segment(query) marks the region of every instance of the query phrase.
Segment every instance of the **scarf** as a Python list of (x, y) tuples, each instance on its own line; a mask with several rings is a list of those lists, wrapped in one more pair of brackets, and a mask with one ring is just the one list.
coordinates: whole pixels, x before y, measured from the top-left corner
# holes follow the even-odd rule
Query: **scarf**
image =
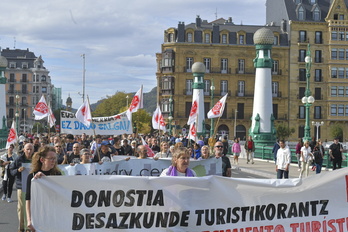
[[(168, 176), (178, 176), (177, 173), (177, 168), (173, 166), (170, 166), (167, 173)], [(190, 177), (194, 177), (194, 175), (192, 171), (190, 171), (192, 170), (188, 168), (187, 167), (185, 176)]]

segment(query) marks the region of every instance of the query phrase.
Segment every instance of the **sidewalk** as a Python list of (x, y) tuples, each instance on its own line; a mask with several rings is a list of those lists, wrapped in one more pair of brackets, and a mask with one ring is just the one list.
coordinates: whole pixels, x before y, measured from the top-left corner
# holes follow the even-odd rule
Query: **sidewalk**
[[(233, 156), (229, 156), (231, 162), (232, 168), (233, 169), (238, 169), (243, 172), (252, 174), (262, 176), (265, 178), (271, 179), (275, 179), (276, 177), (276, 171), (275, 162), (272, 160), (270, 160), (254, 159), (254, 164), (250, 164), (252, 163), (250, 161), (248, 165), (245, 158), (241, 157), (239, 159), (238, 165), (234, 165), (233, 162)], [(300, 173), (298, 170), (298, 168), (297, 164), (292, 163), (290, 166), (289, 174), (289, 178), (298, 178)], [(309, 176), (317, 174), (315, 173), (317, 172), (311, 170), (309, 172)], [(327, 172), (323, 166), (322, 172)]]

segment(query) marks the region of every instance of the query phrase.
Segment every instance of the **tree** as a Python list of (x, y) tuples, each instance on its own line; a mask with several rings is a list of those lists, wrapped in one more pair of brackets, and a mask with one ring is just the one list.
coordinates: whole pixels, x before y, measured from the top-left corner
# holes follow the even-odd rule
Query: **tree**
[(336, 138), (336, 137), (340, 138), (340, 141), (344, 141), (342, 140), (343, 138), (343, 131), (342, 126), (341, 124), (336, 122), (337, 123), (335, 123), (332, 125), (330, 125), (330, 130), (332, 138)]
[(295, 131), (295, 129), (294, 128), (290, 128), (286, 125), (283, 123), (279, 124), (276, 125), (276, 130), (277, 138), (284, 140), (292, 135)]
[[(125, 92), (121, 92), (117, 91), (115, 95), (111, 96), (107, 96), (107, 98), (102, 101), (97, 107), (95, 111), (92, 112), (92, 116), (95, 117), (101, 117), (114, 115), (123, 112), (121, 109), (122, 107), (126, 107), (127, 103), (127, 97), (126, 99), (127, 94)], [(131, 98), (130, 96), (128, 104), (130, 104)]]
[(150, 133), (151, 129), (151, 123), (152, 117), (147, 111), (143, 109), (139, 109), (138, 111), (132, 114), (132, 119), (133, 125), (138, 133), (147, 134), (145, 133)]

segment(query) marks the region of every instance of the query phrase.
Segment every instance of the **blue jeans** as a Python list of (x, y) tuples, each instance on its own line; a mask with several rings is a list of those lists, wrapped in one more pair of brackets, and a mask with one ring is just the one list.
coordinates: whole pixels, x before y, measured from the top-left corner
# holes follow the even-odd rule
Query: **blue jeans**
[(285, 170), (278, 169), (277, 172), (277, 179), (283, 179), (283, 175), (284, 177), (284, 179), (288, 179), (289, 177), (289, 171), (285, 171)]
[(316, 169), (316, 174), (317, 174), (321, 173), (322, 165), (322, 163), (323, 161), (319, 162), (317, 162), (315, 163)]

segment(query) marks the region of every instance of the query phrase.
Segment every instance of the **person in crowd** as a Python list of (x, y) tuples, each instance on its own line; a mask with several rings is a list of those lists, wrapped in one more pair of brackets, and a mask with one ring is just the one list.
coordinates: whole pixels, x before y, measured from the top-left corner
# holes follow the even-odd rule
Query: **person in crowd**
[(223, 154), (226, 155), (227, 155), (229, 146), (227, 138), (227, 136), (223, 136), (222, 138), (222, 142), (224, 147), (223, 148)]
[(288, 146), (287, 147), (284, 140), (279, 140), (279, 148), (277, 152), (276, 163), (277, 180), (278, 179), (287, 179), (289, 178), (289, 169), (291, 161), (291, 152)]
[(80, 154), (81, 160), (80, 164), (86, 164), (90, 163), (91, 159), (91, 154), (89, 149), (85, 148), (83, 148), (82, 150), (81, 148)]
[(26, 198), (26, 206), (27, 226), (30, 231), (36, 231), (32, 223), (31, 212), (31, 180), (34, 178), (40, 178), (44, 176), (55, 175), (61, 175), (61, 173), (57, 166), (57, 156), (54, 147), (46, 146), (40, 148), (38, 152), (35, 153), (32, 158), (31, 170), (29, 175), (27, 178), (26, 195), (25, 200)]
[(160, 152), (160, 147), (158, 146), (158, 142), (157, 138), (153, 138), (152, 141), (152, 143), (150, 147), (154, 153)]
[(113, 140), (114, 138), (114, 143), (113, 147), (114, 147), (117, 153), (117, 155), (124, 155), (124, 149), (121, 145), (121, 141), (119, 137), (114, 137)]
[(40, 141), (39, 137), (35, 136), (37, 137), (34, 137), (33, 141), (34, 151), (35, 152), (37, 152), (40, 146)]
[(110, 149), (108, 141), (102, 141), (99, 154), (98, 154), (94, 156), (92, 162), (99, 162), (97, 163), (102, 164), (104, 162), (111, 162), (111, 158), (113, 153), (112, 152)]
[(300, 162), (301, 154), (301, 149), (303, 146), (303, 140), (300, 138), (298, 141), (298, 142), (295, 149), (296, 150), (296, 154), (298, 165), (298, 171), (301, 171), (301, 160)]
[(75, 143), (73, 146), (73, 150), (70, 154), (66, 154), (64, 157), (64, 162), (63, 160), (62, 164), (70, 164), (72, 166), (76, 165), (74, 164), (79, 164), (81, 161), (80, 153), (81, 147), (79, 143)]
[(234, 160), (233, 163), (237, 165), (238, 165), (238, 161), (241, 151), (241, 146), (240, 146), (238, 138), (236, 138), (235, 137), (234, 142), (232, 146), (232, 149), (231, 149), (234, 156)]
[(317, 174), (321, 173), (323, 161), (325, 153), (324, 146), (323, 148), (321, 140), (318, 140), (318, 142), (314, 149), (313, 155), (315, 166), (316, 174)]
[(253, 160), (255, 148), (255, 145), (253, 141), (251, 136), (248, 136), (248, 140), (245, 143), (244, 147), (246, 152), (247, 158), (247, 165), (250, 161), (253, 165), (254, 164), (254, 160)]
[(55, 151), (57, 155), (57, 162), (58, 164), (62, 164), (64, 160), (65, 153), (62, 146), (60, 142), (58, 142), (54, 144)]
[(138, 141), (134, 140), (130, 143), (132, 144), (130, 145), (132, 149), (132, 152), (133, 156), (138, 156), (137, 149), (137, 142)]
[(305, 177), (308, 177), (309, 172), (309, 168), (313, 159), (313, 156), (312, 151), (309, 145), (310, 145), (309, 141), (305, 141), (304, 144), (304, 145), (301, 149), (301, 159), (300, 157), (301, 165), (301, 169), (299, 178), (302, 178), (305, 173)]
[(160, 176), (178, 176), (189, 177), (193, 177), (197, 176), (194, 170), (193, 170), (189, 168), (190, 158), (190, 154), (188, 153), (188, 149), (182, 147), (176, 149), (172, 157), (172, 164), (170, 167), (163, 170)]
[(193, 151), (191, 157), (192, 158), (194, 158), (196, 160), (200, 158), (202, 154), (201, 153), (201, 148), (199, 144), (198, 143), (194, 143), (193, 147)]
[(69, 153), (73, 152), (73, 146), (76, 142), (77, 143), (74, 139), (74, 136), (72, 134), (68, 134), (66, 137), (66, 152)]
[(333, 169), (333, 170), (340, 169), (342, 164), (342, 157), (343, 147), (341, 143), (339, 143), (339, 139), (337, 136), (334, 140), (334, 143), (330, 145), (329, 150), (330, 160), (332, 161)]
[(197, 160), (209, 159), (210, 157), (210, 150), (208, 146), (207, 145), (203, 145), (205, 146), (202, 146), (201, 151), (201, 155)]
[(124, 150), (124, 154), (128, 156), (133, 156), (133, 154), (132, 147), (128, 144), (128, 140), (126, 139), (123, 140), (123, 144), (122, 146)]
[(98, 151), (97, 152), (98, 148), (100, 148), (102, 140), (101, 134), (100, 136), (99, 134), (95, 136), (95, 141), (93, 141), (90, 150), (91, 148), (91, 153), (94, 157), (96, 155)]
[(84, 148), (90, 149), (90, 142), (87, 138), (86, 134), (84, 132), (81, 137), (81, 143), (80, 143), (83, 149)]
[(214, 150), (215, 158), (219, 159), (220, 157), (222, 160), (222, 176), (231, 177), (231, 165), (230, 161), (228, 157), (223, 155), (223, 145), (221, 141), (217, 141), (214, 146)]
[(2, 200), (5, 201), (7, 197), (7, 202), (9, 203), (13, 202), (11, 198), (12, 194), (13, 187), (15, 179), (15, 177), (11, 175), (10, 170), (9, 168), (11, 163), (17, 158), (17, 154), (14, 151), (14, 145), (10, 144), (9, 148), (8, 148), (6, 153), (0, 157), (0, 164), (2, 168), (2, 179), (3, 179), (2, 183), (3, 189), (3, 193)]
[(277, 152), (280, 147), (279, 143), (279, 139), (277, 139), (277, 140), (273, 147), (272, 152), (274, 156), (274, 160), (276, 164), (277, 163), (277, 159), (276, 161), (277, 157)]
[(171, 145), (169, 148), (169, 152), (171, 153), (171, 157), (172, 155), (173, 154), (175, 149), (175, 145)]
[(157, 153), (156, 153), (154, 157), (159, 158), (167, 158), (172, 156), (172, 153), (170, 152), (168, 142), (162, 141), (160, 147), (161, 147), (161, 151)]
[(183, 143), (181, 142), (177, 142), (174, 146), (174, 150), (175, 150), (180, 147), (184, 147)]
[(147, 153), (147, 149), (144, 145), (140, 145), (137, 147), (138, 159), (147, 159), (148, 157)]
[(24, 193), (22, 195), (22, 173), (25, 169), (26, 168), (21, 165), (24, 163), (31, 163), (33, 152), (34, 154), (34, 145), (30, 143), (29, 143), (25, 145), (23, 154), (17, 157), (10, 165), (10, 171), (11, 175), (16, 177), (17, 197), (18, 198), (17, 209), (19, 224), (18, 231), (23, 231), (25, 230), (24, 217), (25, 214)]

